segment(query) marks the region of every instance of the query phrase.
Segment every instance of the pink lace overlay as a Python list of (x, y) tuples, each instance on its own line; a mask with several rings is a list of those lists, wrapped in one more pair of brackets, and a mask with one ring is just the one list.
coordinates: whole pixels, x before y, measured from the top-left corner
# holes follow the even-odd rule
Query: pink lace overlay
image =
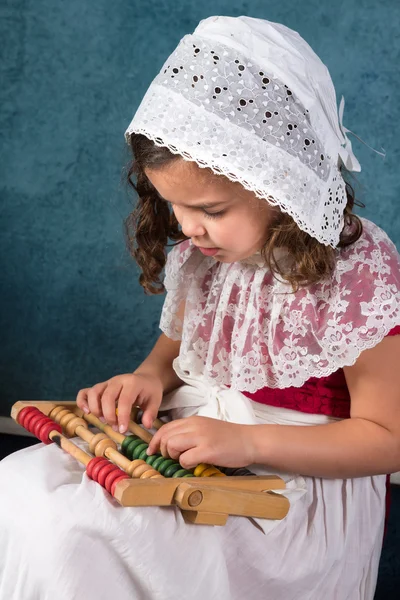
[[(343, 369), (339, 370), (326, 377), (318, 378), (312, 377), (299, 388), (293, 387), (282, 389), (277, 389), (263, 388), (253, 393), (247, 392), (243, 392), (247, 397), (254, 401), (269, 405), (295, 410), (302, 412), (316, 414), (323, 414), (339, 418), (350, 418), (350, 397)], [(400, 335), (400, 325), (390, 331), (388, 336)]]
[[(400, 257), (394, 245), (381, 229), (366, 219), (362, 219), (364, 230), (360, 239), (350, 247), (337, 250), (337, 264), (333, 278), (293, 293), (289, 284), (277, 280), (263, 263), (259, 255), (231, 264), (220, 263), (209, 257), (204, 257), (189, 240), (173, 248), (167, 259), (165, 282), (167, 293), (159, 326), (169, 338), (181, 340), (179, 363), (184, 370), (204, 375), (215, 383), (232, 387), (243, 392), (253, 393), (264, 388), (276, 389), (299, 388), (312, 378), (328, 377), (343, 367), (354, 364), (361, 352), (379, 343), (396, 325), (400, 325)], [(183, 323), (177, 315), (178, 310), (183, 302), (185, 306)]]

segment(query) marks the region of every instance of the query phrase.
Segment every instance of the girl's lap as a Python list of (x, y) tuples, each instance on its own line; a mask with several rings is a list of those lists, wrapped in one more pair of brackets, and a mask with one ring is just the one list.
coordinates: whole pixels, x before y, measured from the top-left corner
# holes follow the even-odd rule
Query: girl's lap
[[(220, 527), (186, 525), (178, 509), (171, 507), (123, 508), (97, 484), (87, 478), (81, 465), (54, 445), (46, 447), (40, 444), (9, 456), (0, 463), (0, 477), (8, 486), (0, 498), (3, 568), (0, 599), (48, 600), (55, 595), (61, 599), (107, 598), (117, 594), (120, 600), (135, 598), (185, 598), (200, 598), (206, 595), (211, 598), (265, 598), (265, 585), (275, 599), (334, 598), (331, 590), (343, 585), (343, 598), (358, 598), (353, 587), (377, 568), (378, 553), (362, 556), (362, 548), (374, 546), (370, 536), (381, 537), (381, 520), (375, 518), (384, 498), (378, 478), (373, 487), (368, 479), (349, 481), (307, 479), (308, 492), (290, 510), (288, 516), (266, 535), (245, 518), (229, 517), (227, 525)], [(361, 497), (364, 502), (364, 511), (359, 510)]]

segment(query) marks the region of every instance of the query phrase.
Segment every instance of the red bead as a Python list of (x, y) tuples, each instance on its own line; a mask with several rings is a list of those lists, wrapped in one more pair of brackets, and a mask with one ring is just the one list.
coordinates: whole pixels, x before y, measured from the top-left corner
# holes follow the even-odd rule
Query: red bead
[(52, 431), (56, 431), (60, 433), (62, 433), (62, 429), (60, 425), (56, 423), (51, 419), (49, 419), (46, 423), (42, 424), (42, 425), (38, 433), (39, 433), (38, 437), (42, 442), (43, 443), (47, 445), (53, 442), (53, 440), (49, 437), (49, 433)]
[(107, 477), (106, 476), (105, 484), (104, 486), (109, 493), (111, 493), (111, 487), (113, 482), (123, 474), (125, 473), (122, 471), (117, 467), (116, 466), (113, 472), (109, 473)]
[(96, 480), (94, 476), (93, 475), (93, 470), (96, 465), (103, 462), (103, 457), (96, 457), (91, 459), (86, 468), (86, 472), (89, 478)]
[(49, 423), (49, 419), (46, 416), (42, 415), (37, 419), (32, 419), (30, 423), (30, 429), (33, 434), (40, 439), (40, 431), (41, 427), (47, 423)]
[(111, 493), (114, 497), (115, 488), (118, 482), (124, 480), (124, 479), (128, 479), (130, 478), (128, 474), (124, 473), (123, 474), (113, 481), (111, 485)]
[(48, 444), (53, 441), (48, 437), (50, 432), (54, 430), (62, 434), (62, 429), (60, 425), (47, 416), (35, 406), (29, 406), (31, 407), (26, 407), (19, 412), (17, 420), (21, 425), (40, 439), (43, 443)]
[(111, 463), (109, 462), (108, 464), (103, 467), (100, 471), (98, 475), (98, 480), (97, 478), (98, 483), (104, 487), (105, 487), (105, 480), (109, 473), (113, 471), (115, 466)]
[(29, 426), (29, 422), (31, 418), (38, 414), (36, 408), (34, 407), (25, 407), (19, 414), (18, 419), (20, 424), (24, 427), (29, 430), (28, 428)]
[(98, 457), (102, 459), (94, 466), (94, 467), (92, 471), (92, 477), (97, 483), (99, 479), (99, 475), (103, 468), (109, 464), (108, 460), (102, 457)]

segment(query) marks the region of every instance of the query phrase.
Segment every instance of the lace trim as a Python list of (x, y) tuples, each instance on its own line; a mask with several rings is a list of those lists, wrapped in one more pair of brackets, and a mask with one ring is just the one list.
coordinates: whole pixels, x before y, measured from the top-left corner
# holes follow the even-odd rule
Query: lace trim
[[(125, 134), (128, 142), (132, 132), (144, 134), (160, 146), (166, 146), (170, 151), (241, 184), (260, 198), (265, 198), (292, 216), (300, 228), (327, 245), (336, 247), (343, 224), (343, 211), (347, 200), (344, 181), (338, 168), (338, 153), (341, 148), (340, 140), (327, 134), (327, 123), (323, 124), (315, 106), (311, 115), (297, 96), (266, 63), (264, 67), (255, 60), (250, 61), (238, 51), (223, 44), (200, 36), (192, 35), (183, 38), (150, 86)], [(336, 102), (333, 85), (325, 90), (332, 104)]]
[[(362, 236), (353, 246), (339, 250), (334, 279), (301, 289), (294, 295), (287, 284), (277, 281), (266, 267), (242, 262), (229, 264), (217, 263), (211, 258), (204, 257), (188, 240), (174, 248), (168, 256), (165, 281), (167, 293), (159, 326), (169, 338), (182, 340), (179, 361), (181, 367), (195, 373), (202, 373), (214, 382), (243, 391), (254, 392), (264, 387), (277, 388), (300, 387), (311, 377), (327, 377), (342, 367), (353, 365), (362, 351), (378, 344), (394, 326), (400, 325), (400, 258), (395, 247), (384, 232), (363, 218), (364, 232)], [(184, 324), (175, 316), (181, 302), (185, 302)]]

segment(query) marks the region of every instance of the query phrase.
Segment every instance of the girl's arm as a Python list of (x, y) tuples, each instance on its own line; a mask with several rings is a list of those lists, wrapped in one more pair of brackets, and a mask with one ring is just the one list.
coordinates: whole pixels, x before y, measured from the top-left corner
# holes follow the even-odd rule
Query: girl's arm
[(149, 454), (159, 452), (179, 460), (184, 468), (191, 468), (202, 462), (231, 467), (247, 466), (253, 463), (264, 464), (276, 470), (326, 478), (347, 478), (389, 473), (400, 470), (400, 335), (386, 338), (374, 348), (363, 352), (353, 366), (344, 369), (351, 398), (351, 418), (331, 424), (314, 426), (243, 425), (197, 416), (171, 422), (163, 426), (154, 436), (148, 448)]
[(331, 424), (318, 426), (290, 426), (268, 425), (250, 426), (254, 431), (248, 431), (246, 436), (252, 445), (254, 462), (269, 465), (279, 470), (329, 478), (346, 478), (395, 472), (400, 470), (400, 336), (392, 336), (386, 338), (375, 347), (363, 352), (353, 366), (345, 367), (344, 371), (351, 399), (351, 418)]
[(167, 393), (181, 386), (183, 383), (172, 368), (172, 361), (179, 355), (180, 345), (180, 341), (176, 341), (172, 340), (162, 333), (148, 356), (134, 372), (134, 374), (149, 375), (158, 377), (162, 383), (164, 393)]
[[(164, 394), (168, 393), (179, 387), (183, 384), (182, 380), (177, 376), (172, 366), (173, 360), (179, 356), (181, 340), (176, 341), (169, 338), (162, 332), (155, 345), (150, 353), (134, 372), (134, 374), (138, 374), (156, 376), (161, 380)], [(182, 301), (177, 311), (177, 317), (181, 320), (183, 325), (185, 310), (185, 301)]]

